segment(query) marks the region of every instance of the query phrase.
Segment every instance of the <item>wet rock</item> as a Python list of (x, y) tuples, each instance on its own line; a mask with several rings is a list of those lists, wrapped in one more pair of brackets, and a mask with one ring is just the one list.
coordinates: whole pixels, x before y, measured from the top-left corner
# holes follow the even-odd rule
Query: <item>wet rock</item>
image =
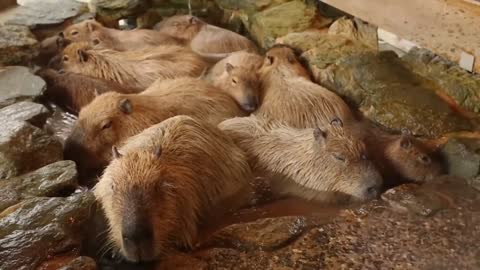
[(243, 1), (231, 0), (215, 0), (216, 3), (223, 9), (235, 10), (239, 10), (248, 14), (264, 10), (268, 8), (292, 1), (290, 0), (247, 0)]
[(222, 230), (214, 235), (207, 245), (209, 246), (222, 247), (229, 247), (241, 250), (274, 250), (283, 246), (296, 238), (304, 232), (306, 225), (304, 218), (298, 217), (285, 217), (273, 219), (271, 218), (263, 219), (250, 223), (238, 224), (232, 225)]
[(201, 270), (208, 269), (206, 263), (192, 256), (185, 254), (173, 254), (175, 255), (170, 255), (155, 266), (153, 270), (169, 270), (173, 269), (184, 270)]
[(0, 65), (11, 65), (27, 63), (39, 54), (38, 53), (39, 43), (27, 27), (23, 26), (7, 25), (0, 25)]
[(74, 191), (78, 184), (76, 166), (73, 161), (60, 161), (48, 165), (30, 173), (0, 181), (0, 189), (3, 193), (0, 193), (0, 212), (12, 205), (16, 204), (25, 199), (35, 197), (51, 197), (67, 195)]
[(359, 108), (366, 117), (392, 130), (399, 131), (404, 128), (411, 130), (414, 135), (436, 137), (446, 133), (462, 130), (472, 130), (472, 124), (469, 120), (460, 116), (441, 98), (436, 93), (437, 88), (428, 81), (409, 70), (404, 65), (394, 52), (366, 52), (341, 58), (331, 65), (323, 69), (314, 69), (315, 79), (321, 84), (343, 97), (355, 107)]
[(469, 181), (470, 186), (476, 190), (480, 192), (480, 176), (479, 176), (475, 178), (474, 178)]
[(65, 198), (38, 198), (30, 199), (9, 208), (0, 213), (0, 264), (3, 270), (31, 269), (35, 269), (42, 263), (55, 257), (65, 254), (74, 255), (79, 253), (83, 239), (83, 232), (89, 219), (91, 211), (95, 201), (93, 194), (88, 193), (81, 193)]
[(402, 59), (407, 63), (412, 70), (425, 77), (433, 81), (439, 85), (439, 90), (452, 98), (459, 107), (471, 112), (480, 113), (480, 76), (471, 74), (458, 66), (457, 64), (442, 58), (425, 49), (414, 48), (407, 53)]
[(314, 5), (308, 5), (302, 1), (293, 1), (278, 5), (254, 14), (248, 20), (252, 22), (248, 26), (249, 32), (262, 48), (268, 48), (274, 44), (276, 38), (283, 36), (291, 32), (300, 32), (310, 27), (315, 20), (316, 8)]
[(30, 101), (41, 95), (46, 87), (46, 83), (39, 77), (34, 75), (26, 67), (14, 66), (9, 67), (0, 68), (0, 108), (10, 105), (17, 102), (26, 100)]
[(41, 104), (27, 101), (23, 102), (19, 102), (1, 109), (0, 110), (0, 122), (3, 122), (5, 120), (22, 121), (26, 121), (33, 125), (38, 127), (42, 127), (45, 123), (47, 118), (50, 114), (49, 110)]
[(162, 16), (161, 15), (157, 10), (153, 9), (149, 9), (149, 10), (137, 18), (136, 21), (137, 28), (145, 28), (150, 29), (154, 27), (156, 23), (160, 22), (162, 20)]
[(63, 151), (61, 143), (53, 139), (44, 131), (26, 122), (20, 121), (4, 121), (0, 130), (0, 179), (6, 179), (35, 170), (44, 166), (62, 159), (63, 157)]
[(449, 139), (448, 143), (444, 145), (441, 151), (447, 165), (449, 174), (452, 175), (466, 178), (467, 179), (472, 178), (476, 176), (480, 173), (480, 142), (476, 139), (469, 140), (467, 139)]
[(7, 20), (6, 24), (19, 25), (23, 25), (32, 29), (41, 26), (49, 26), (63, 23), (66, 19), (74, 17), (88, 10), (87, 5), (83, 3), (73, 0), (19, 0), (18, 3), (20, 6), (16, 7), (14, 11), (11, 15), (11, 19)]
[(142, 0), (92, 0), (91, 5), (94, 9), (97, 15), (97, 19), (101, 21), (107, 25), (115, 25), (117, 20), (130, 16), (139, 14), (146, 11), (148, 7), (148, 1)]
[(97, 270), (96, 263), (92, 258), (84, 256), (81, 256), (71, 261), (71, 262), (64, 266), (58, 269), (59, 270)]
[(53, 104), (49, 104), (53, 109), (52, 117), (48, 118), (45, 127), (49, 134), (53, 134), (53, 137), (62, 143), (63, 145), (73, 129), (75, 123), (77, 119), (77, 116), (63, 110), (59, 107)]
[(377, 27), (368, 24), (357, 18), (353, 19), (349, 19), (344, 17), (337, 20), (331, 25), (329, 29), (328, 34), (333, 35), (338, 35), (343, 36), (353, 41), (356, 41), (362, 43), (375, 50), (378, 50), (378, 46)]

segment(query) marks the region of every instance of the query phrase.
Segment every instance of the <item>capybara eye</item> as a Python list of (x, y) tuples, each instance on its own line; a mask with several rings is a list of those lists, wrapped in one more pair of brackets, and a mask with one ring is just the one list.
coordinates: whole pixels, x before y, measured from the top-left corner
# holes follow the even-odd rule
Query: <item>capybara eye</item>
[(79, 32), (77, 30), (73, 30), (71, 33), (72, 36), (74, 36), (78, 34)]
[(106, 122), (102, 127), (102, 131), (103, 130), (110, 128), (112, 125), (112, 121), (110, 121)]
[(237, 82), (238, 81), (234, 78), (232, 78), (232, 83), (236, 84)]
[(409, 139), (405, 139), (401, 141), (401, 147), (405, 149), (406, 149), (410, 148), (411, 144), (411, 141)]
[(340, 161), (345, 162), (346, 160), (347, 159), (343, 156), (338, 154), (334, 154), (335, 159), (340, 160)]
[(362, 160), (367, 160), (368, 158), (369, 157), (365, 154), (362, 154), (361, 156)]
[(67, 55), (64, 55), (62, 59), (63, 59), (64, 62), (68, 62), (69, 59)]
[(422, 155), (419, 157), (419, 161), (420, 161), (425, 164), (431, 163), (429, 162), (431, 161), (430, 158), (426, 155)]

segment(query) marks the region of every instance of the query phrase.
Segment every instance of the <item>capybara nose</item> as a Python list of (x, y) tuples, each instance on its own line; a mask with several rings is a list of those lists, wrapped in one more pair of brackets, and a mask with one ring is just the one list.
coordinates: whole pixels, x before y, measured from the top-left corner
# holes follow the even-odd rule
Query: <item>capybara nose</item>
[(153, 231), (147, 226), (131, 223), (122, 227), (122, 238), (124, 247), (126, 254), (127, 259), (137, 262), (140, 261), (149, 261), (154, 259), (153, 256), (152, 243), (153, 245)]
[(251, 95), (250, 95), (246, 97), (245, 101), (242, 105), (242, 108), (247, 112), (252, 112), (256, 110), (258, 106), (258, 102), (256, 97)]
[(135, 243), (141, 243), (152, 240), (153, 235), (152, 230), (147, 227), (147, 226), (140, 225), (136, 224), (138, 225), (128, 225), (123, 227), (123, 231), (122, 236), (124, 241)]

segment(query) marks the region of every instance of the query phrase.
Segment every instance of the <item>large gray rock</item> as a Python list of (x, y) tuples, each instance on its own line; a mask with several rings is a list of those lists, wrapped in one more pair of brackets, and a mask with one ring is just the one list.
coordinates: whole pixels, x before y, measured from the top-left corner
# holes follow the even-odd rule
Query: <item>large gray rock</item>
[(22, 101), (24, 102), (19, 102), (1, 109), (0, 110), (0, 123), (7, 120), (16, 121), (26, 121), (35, 126), (39, 127), (43, 127), (48, 117), (51, 113), (44, 105), (37, 103), (26, 101)]
[(25, 199), (35, 197), (50, 197), (61, 196), (73, 192), (78, 185), (77, 172), (75, 163), (72, 161), (60, 161), (41, 168), (33, 172), (5, 180), (0, 180), (0, 190), (3, 190), (0, 194), (0, 212), (12, 205), (16, 204)]
[(451, 175), (462, 177), (469, 179), (479, 175), (480, 171), (480, 143), (478, 139), (449, 139), (449, 141), (445, 144), (441, 150), (441, 152), (445, 160), (448, 169), (448, 173)]
[(46, 87), (46, 83), (39, 77), (31, 73), (28, 68), (19, 66), (12, 66), (10, 67), (0, 68), (0, 108), (7, 106), (20, 101), (29, 100), (33, 100), (42, 94)]
[(38, 55), (39, 43), (34, 36), (30, 31), (28, 27), (23, 26), (7, 25), (0, 25), (0, 65), (8, 65), (23, 64), (27, 63), (33, 59), (34, 57)]
[(46, 165), (57, 161), (63, 159), (63, 151), (61, 143), (54, 139), (44, 131), (24, 121), (4, 121), (0, 130), (0, 179), (6, 179), (35, 170)]
[(118, 20), (125, 17), (142, 13), (142, 12), (146, 11), (149, 6), (148, 1), (142, 0), (92, 0), (91, 5), (96, 13), (98, 19), (108, 25), (114, 24)]
[(0, 264), (3, 270), (36, 269), (44, 262), (58, 256), (65, 255), (76, 256), (81, 250), (84, 232), (90, 219), (95, 200), (93, 194), (87, 192), (78, 194), (65, 198), (35, 198), (24, 201), (5, 210), (0, 215)]
[(16, 7), (14, 11), (10, 14), (11, 18), (5, 22), (6, 24), (27, 26), (32, 29), (41, 26), (45, 26), (54, 25), (62, 23), (67, 19), (74, 17), (88, 11), (88, 8), (86, 4), (73, 0), (19, 0), (18, 3), (20, 6)]

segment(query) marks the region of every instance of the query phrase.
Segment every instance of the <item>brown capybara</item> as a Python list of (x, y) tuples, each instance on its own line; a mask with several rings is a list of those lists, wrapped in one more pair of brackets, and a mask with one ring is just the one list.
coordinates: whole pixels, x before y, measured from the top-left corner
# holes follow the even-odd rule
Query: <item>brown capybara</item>
[(353, 125), (352, 129), (354, 133), (360, 134), (363, 138), (376, 165), (383, 177), (386, 189), (406, 181), (411, 181), (420, 183), (429, 181), (444, 173), (442, 162), (434, 150), (407, 132), (403, 134), (390, 134), (382, 130), (371, 125), (370, 126), (362, 124), (362, 126), (358, 125)]
[(72, 133), (66, 141), (64, 158), (76, 161), (81, 173), (106, 166), (111, 158), (111, 145), (121, 145), (123, 141), (149, 127), (171, 117), (178, 115), (188, 115), (216, 125), (227, 118), (246, 115), (229, 95), (195, 79), (189, 78), (159, 81), (150, 88), (139, 94), (123, 94), (111, 92), (100, 95), (80, 111), (78, 120), (73, 129)]
[(294, 50), (284, 45), (278, 45), (271, 48), (266, 54), (264, 63), (259, 72), (262, 85), (261, 96), (260, 101), (262, 105), (253, 113), (269, 122), (280, 122), (291, 127), (302, 128), (315, 128), (319, 126), (327, 127), (333, 119), (338, 118), (344, 122), (349, 122), (355, 119), (353, 113), (345, 102), (339, 96), (323, 87), (311, 81), (308, 72), (297, 59)]
[(100, 23), (93, 20), (85, 20), (85, 21), (69, 26), (57, 38), (64, 39), (69, 42), (88, 42), (96, 49), (110, 49), (118, 51), (126, 51), (144, 49), (155, 47), (159, 45), (183, 45), (185, 42), (178, 38), (157, 31), (145, 29), (125, 30), (121, 30), (105, 27)]
[[(127, 260), (135, 262), (158, 259), (170, 251), (177, 249), (190, 249), (194, 247), (199, 233), (199, 227), (210, 219), (249, 203), (250, 197), (249, 187), (253, 177), (245, 153), (234, 144), (232, 140), (213, 125), (185, 116), (175, 116), (149, 128), (129, 139), (120, 150), (113, 149), (114, 158), (105, 170), (94, 190), (94, 194), (102, 206), (110, 227), (110, 238), (113, 244)], [(231, 197), (236, 197), (238, 193), (244, 198), (231, 205), (224, 203)]]
[(216, 86), (230, 94), (239, 104), (243, 109), (249, 112), (253, 112), (259, 105), (259, 95), (260, 85), (257, 72), (263, 62), (263, 58), (262, 56), (244, 51), (232, 53), (227, 57), (220, 61), (211, 68), (206, 77), (210, 81)]
[(62, 70), (58, 71), (53, 69), (41, 69), (36, 74), (43, 78), (47, 85), (47, 89), (42, 93), (46, 98), (72, 113), (77, 114), (81, 108), (85, 106), (93, 100), (98, 95), (107, 92), (113, 91), (121, 93), (140, 93), (143, 89), (127, 87), (117, 83), (70, 72), (66, 72)]
[(232, 31), (211, 25), (194, 16), (188, 15), (178, 15), (165, 19), (158, 24), (153, 28), (162, 33), (180, 38), (190, 42), (190, 46), (195, 52), (210, 53), (228, 53), (237, 51), (246, 50), (253, 52), (257, 51), (255, 44), (247, 38)]
[(172, 45), (161, 45), (153, 49), (149, 49), (124, 52), (119, 52), (111, 50), (93, 50), (89, 44), (84, 42), (79, 42), (68, 45), (64, 50), (61, 56), (61, 60), (56, 68), (68, 71), (119, 83), (129, 87), (140, 88), (144, 89), (150, 86), (155, 80), (188, 76), (200, 76), (208, 66), (208, 63), (195, 53), (183, 47)]
[[(229, 119), (219, 124), (219, 128), (227, 134), (246, 152), (253, 170), (273, 181), (272, 186), (276, 193), (297, 195), (309, 199), (323, 200), (327, 202), (363, 201), (375, 198), (379, 193), (382, 183), (382, 177), (369, 157), (364, 143), (344, 130), (343, 125), (340, 119), (334, 119), (330, 124), (329, 128), (315, 128), (299, 129), (277, 124), (269, 130), (266, 129), (262, 120), (254, 116)], [(289, 183), (297, 184), (304, 188), (316, 191), (316, 196), (312, 197), (311, 193), (303, 195), (301, 191), (289, 190), (293, 185), (289, 185)]]

